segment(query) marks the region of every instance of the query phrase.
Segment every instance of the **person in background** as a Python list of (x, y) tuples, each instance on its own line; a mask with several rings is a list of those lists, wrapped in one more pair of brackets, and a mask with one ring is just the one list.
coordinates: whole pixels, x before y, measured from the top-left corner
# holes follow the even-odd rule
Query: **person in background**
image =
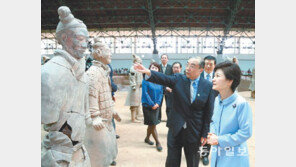
[[(110, 75), (109, 75), (110, 77), (112, 92), (111, 91), (112, 99), (114, 102), (114, 104), (116, 100), (115, 95), (115, 93), (118, 89), (117, 85), (114, 83), (113, 78), (113, 70), (111, 64), (108, 64), (108, 65), (110, 69)], [(116, 125), (114, 119), (114, 117), (112, 120), (113, 126), (116, 132)], [(117, 118), (120, 122), (121, 120), (121, 119), (119, 115), (118, 116), (118, 112), (116, 116), (119, 118)], [(116, 137), (117, 139), (121, 137), (120, 136), (116, 134)]]
[[(216, 58), (213, 56), (210, 55), (205, 57), (203, 63), (204, 61), (204, 71), (202, 72), (200, 76), (209, 81), (212, 82), (212, 80), (214, 77), (214, 70), (216, 63)], [(202, 147), (202, 151), (201, 154), (200, 154), (203, 165), (205, 165), (205, 166), (209, 164), (209, 160), (208, 158), (210, 151), (211, 145), (207, 144), (204, 144), (206, 145)], [(218, 94), (218, 92), (217, 91), (213, 91), (215, 96), (215, 98)]]
[(214, 77), (214, 70), (216, 63), (216, 58), (214, 56), (208, 55), (210, 56), (206, 56), (204, 59), (204, 70), (201, 74), (201, 78), (202, 77), (207, 80), (211, 82), (212, 82), (212, 80)]
[[(169, 58), (168, 60), (168, 55), (166, 54), (162, 54), (161, 57), (161, 65), (160, 72), (167, 75), (171, 75), (173, 74), (172, 71), (172, 67), (169, 63), (168, 65)], [(168, 118), (168, 113), (169, 113), (171, 108), (169, 107), (171, 102), (168, 100), (170, 100), (167, 95), (170, 93), (170, 88), (166, 87), (164, 87), (164, 92), (163, 90), (164, 95), (161, 102), (160, 109), (160, 121), (162, 116), (161, 117), (162, 112), (161, 107), (162, 109), (163, 98), (165, 98), (166, 104), (166, 114)]]
[(238, 59), (234, 56), (232, 60), (232, 62), (237, 64), (238, 66), (239, 64), (239, 63)]
[(182, 69), (182, 64), (179, 62), (175, 62), (172, 64), (172, 68), (173, 74), (181, 73)]
[(252, 75), (252, 71), (251, 73), (250, 67), (247, 72), (247, 75)]
[(93, 58), (92, 58), (89, 56), (86, 61), (85, 71), (87, 71), (92, 65)]
[[(160, 123), (159, 117), (161, 100), (163, 96), (163, 86), (143, 80), (142, 83), (142, 105), (144, 116), (144, 125), (148, 125), (146, 138), (145, 138), (144, 142), (150, 145), (151, 145), (155, 144), (149, 139), (151, 134), (155, 140), (156, 143), (156, 147), (158, 151), (162, 151), (162, 147), (160, 143), (158, 138), (158, 134), (156, 129), (156, 125)], [(160, 65), (155, 62), (154, 62), (150, 64), (149, 69), (155, 71), (160, 71)]]
[(212, 145), (211, 162), (211, 167), (223, 167), (227, 166), (240, 167), (249, 167), (249, 158), (247, 144), (247, 140), (251, 137), (252, 133), (252, 113), (251, 108), (247, 101), (235, 91), (240, 82), (241, 76), (241, 71), (239, 67), (236, 63), (228, 62), (223, 62), (218, 64), (215, 68), (215, 76), (213, 80), (213, 89), (219, 92), (219, 95), (215, 99), (213, 116), (212, 117), (212, 121), (210, 125), (210, 132), (207, 137), (207, 143)]
[[(111, 91), (112, 99), (114, 102), (114, 104), (116, 100), (115, 97), (115, 93), (113, 93), (117, 91), (117, 89), (118, 89), (116, 84), (114, 83), (113, 78), (113, 70), (111, 64), (106, 64), (109, 66), (110, 70), (110, 75), (109, 73), (111, 84)], [(116, 133), (116, 125), (114, 119), (114, 117), (118, 117), (117, 118), (116, 120), (120, 122), (121, 120), (121, 119), (118, 113), (116, 113), (112, 119), (112, 123), (115, 131)], [(116, 161), (114, 160), (111, 164), (111, 166), (116, 166)], [(120, 138), (120, 136), (116, 134), (116, 139)]]

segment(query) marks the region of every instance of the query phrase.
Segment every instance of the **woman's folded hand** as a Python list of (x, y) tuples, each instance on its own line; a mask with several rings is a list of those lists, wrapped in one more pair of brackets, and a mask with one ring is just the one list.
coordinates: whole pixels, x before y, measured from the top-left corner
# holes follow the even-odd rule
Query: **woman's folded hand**
[(207, 139), (207, 143), (211, 145), (217, 145), (218, 143), (218, 136), (212, 133), (208, 133)]

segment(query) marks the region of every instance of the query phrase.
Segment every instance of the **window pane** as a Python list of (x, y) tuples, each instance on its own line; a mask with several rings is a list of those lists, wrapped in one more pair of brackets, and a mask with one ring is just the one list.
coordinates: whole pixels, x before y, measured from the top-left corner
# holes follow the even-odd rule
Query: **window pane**
[(107, 45), (107, 46), (111, 51), (111, 53), (114, 53), (114, 38), (110, 37), (104, 37), (106, 38), (101, 38), (101, 41)]
[(254, 54), (255, 52), (255, 45), (251, 39), (249, 38), (241, 38), (240, 41), (240, 53), (243, 54)]
[(132, 42), (131, 38), (122, 38), (118, 37), (120, 38), (116, 38), (116, 43), (115, 52), (118, 53), (130, 53), (132, 52), (131, 45), (132, 47)]
[(234, 42), (235, 42), (234, 38), (229, 38), (225, 40), (225, 46), (224, 44), (223, 54), (234, 54)]
[(58, 48), (58, 44), (56, 43), (54, 39), (42, 39), (41, 42), (41, 54), (53, 54), (55, 50), (56, 49)]
[(179, 49), (180, 47), (180, 53), (196, 53), (197, 51), (197, 38), (195, 37), (179, 37), (179, 42), (178, 42), (180, 46)]
[(152, 53), (153, 51), (153, 43), (151, 39), (152, 38), (143, 37), (139, 37), (141, 38), (136, 38), (136, 53)]
[(214, 41), (214, 37), (203, 37), (205, 38), (201, 38), (202, 46), (202, 53), (212, 53), (210, 54), (214, 53), (215, 44)]
[(159, 52), (160, 53), (175, 53), (176, 51), (176, 37), (161, 37), (157, 38), (157, 49)]

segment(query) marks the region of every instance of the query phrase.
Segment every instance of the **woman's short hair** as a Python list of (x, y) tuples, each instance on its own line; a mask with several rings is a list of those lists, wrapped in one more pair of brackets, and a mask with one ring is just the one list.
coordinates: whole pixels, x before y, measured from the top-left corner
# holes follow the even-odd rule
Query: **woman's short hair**
[(229, 61), (224, 61), (226, 62), (222, 62), (216, 65), (214, 70), (215, 72), (219, 69), (221, 69), (223, 72), (227, 80), (231, 80), (233, 81), (231, 87), (233, 93), (240, 83), (241, 77), (241, 75), (242, 75), (240, 67), (235, 63), (233, 63)]
[(152, 65), (153, 65), (158, 68), (158, 72), (160, 72), (160, 65), (158, 63), (154, 62), (152, 62), (149, 67), (149, 69), (150, 69)]

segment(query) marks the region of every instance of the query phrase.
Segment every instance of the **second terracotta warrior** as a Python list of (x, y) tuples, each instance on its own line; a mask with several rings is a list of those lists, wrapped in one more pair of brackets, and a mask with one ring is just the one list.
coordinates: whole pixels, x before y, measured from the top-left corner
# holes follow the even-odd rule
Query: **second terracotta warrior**
[(85, 145), (88, 151), (90, 158), (91, 162), (91, 166), (98, 167), (105, 167), (109, 166), (116, 157), (118, 152), (114, 128), (113, 128), (112, 124), (112, 120), (113, 116), (118, 115), (113, 110), (114, 103), (111, 96), (111, 84), (109, 75), (110, 71), (109, 67), (110, 66), (106, 65), (111, 63), (111, 52), (109, 48), (105, 45), (100, 42), (98, 38), (95, 38), (94, 42), (92, 55), (94, 59), (92, 63), (94, 64), (88, 69), (87, 74), (89, 77), (90, 82), (89, 85), (89, 104), (91, 116), (93, 122), (93, 126), (88, 126), (86, 129), (86, 134)]
[(126, 99), (125, 106), (130, 106), (131, 116), (131, 121), (134, 123), (140, 123), (138, 116), (139, 116), (141, 102), (142, 88), (141, 89), (142, 85), (143, 75), (140, 73), (134, 70), (134, 69), (133, 65), (136, 63), (142, 64), (142, 60), (139, 56), (135, 55), (133, 55), (133, 64), (130, 69), (129, 78), (129, 82), (130, 84), (127, 97)]

